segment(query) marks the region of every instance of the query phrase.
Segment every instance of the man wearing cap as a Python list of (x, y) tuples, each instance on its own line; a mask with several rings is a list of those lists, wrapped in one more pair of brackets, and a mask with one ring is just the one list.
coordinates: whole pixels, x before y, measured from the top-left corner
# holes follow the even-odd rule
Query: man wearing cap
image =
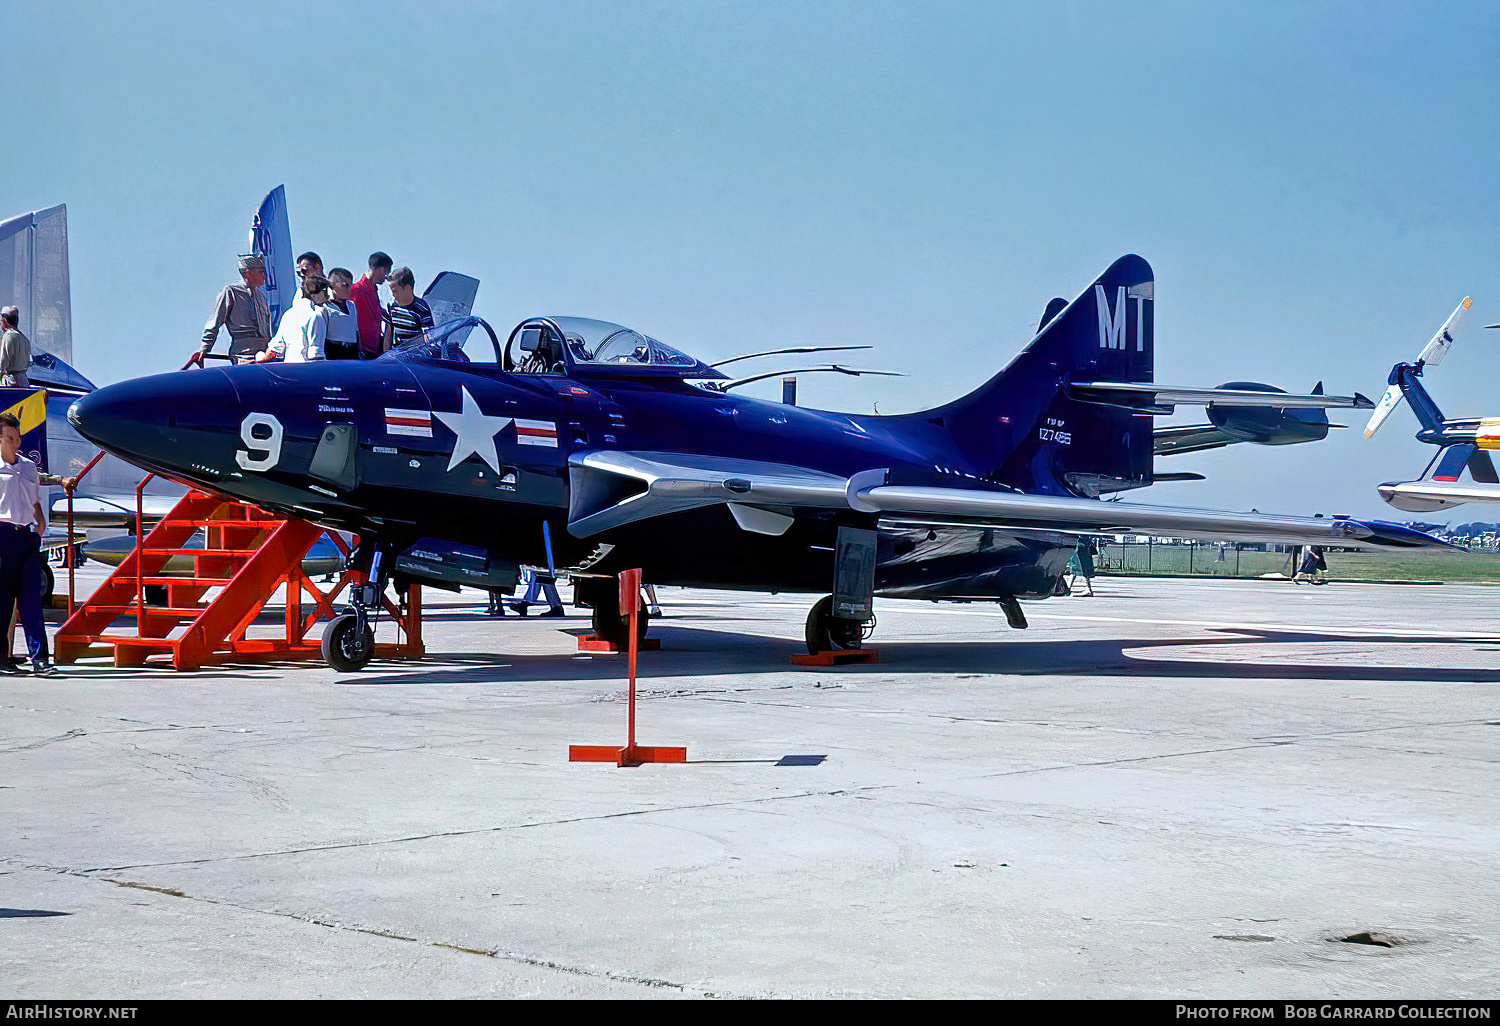
[(244, 283), (228, 283), (219, 293), (214, 312), (204, 331), (200, 350), (194, 353), (189, 362), (202, 365), (205, 357), (215, 346), (220, 326), (227, 328), (230, 336), (229, 355), (236, 364), (253, 363), (258, 353), (266, 349), (270, 339), (269, 302), (260, 287), (265, 281), (264, 264), (260, 256), (244, 255), (239, 258), (239, 270)]
[(19, 329), (19, 310), (14, 306), (5, 306), (0, 312), (0, 386), (29, 386), (27, 371), (31, 362), (31, 346), (29, 340)]

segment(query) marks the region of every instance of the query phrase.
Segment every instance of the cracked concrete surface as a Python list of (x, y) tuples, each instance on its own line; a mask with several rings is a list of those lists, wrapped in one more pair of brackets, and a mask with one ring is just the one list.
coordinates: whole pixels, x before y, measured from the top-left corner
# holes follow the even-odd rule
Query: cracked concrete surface
[[(0, 682), (0, 980), (23, 997), (298, 996), (1051, 996), (1492, 997), (1500, 963), (1496, 745), (1500, 738), (1500, 631), (1491, 634), (1494, 588), (1338, 585), (1312, 590), (1265, 582), (1100, 580), (1100, 596), (1030, 604), (1031, 631), (1010, 633), (993, 607), (880, 602), (877, 666), (793, 671), (805, 599), (665, 590), (664, 651), (641, 655), (641, 743), (688, 745), (689, 764), (628, 769), (566, 763), (569, 743), (613, 743), (623, 735), (621, 660), (578, 658), (566, 633), (584, 621), (487, 620), (474, 596), (438, 596), (427, 633), (432, 658), (341, 677), (317, 666), (237, 667), (190, 674), (84, 666), (55, 679)], [(1395, 948), (1337, 941), (1364, 931), (1400, 938)], [(819, 766), (775, 766), (787, 754), (827, 755)]]

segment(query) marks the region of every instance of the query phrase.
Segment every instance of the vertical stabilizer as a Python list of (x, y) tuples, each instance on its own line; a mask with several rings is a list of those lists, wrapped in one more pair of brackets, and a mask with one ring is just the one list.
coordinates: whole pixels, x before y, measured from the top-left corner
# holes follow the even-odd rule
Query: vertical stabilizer
[(946, 431), (967, 461), (990, 479), (1031, 493), (1090, 496), (1151, 484), (1153, 423), (1149, 414), (1114, 404), (1072, 398), (1067, 391), (1071, 382), (1149, 382), (1153, 380), (1154, 282), (1150, 264), (1136, 255), (1121, 257), (1081, 294), (1047, 320), (1030, 344), (995, 376), (973, 392), (942, 407), (891, 420), (935, 423)]

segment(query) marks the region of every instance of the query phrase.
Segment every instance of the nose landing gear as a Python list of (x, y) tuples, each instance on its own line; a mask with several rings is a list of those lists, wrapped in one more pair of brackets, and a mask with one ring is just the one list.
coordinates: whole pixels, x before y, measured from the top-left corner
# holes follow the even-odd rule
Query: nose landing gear
[(321, 655), (329, 666), (339, 672), (358, 672), (369, 663), (375, 652), (374, 632), (370, 620), (379, 611), (386, 582), (383, 565), (389, 553), (383, 548), (372, 547), (366, 557), (365, 552), (357, 549), (351, 560), (357, 567), (363, 555), (369, 562), (365, 582), (351, 587), (349, 603), (346, 611), (329, 622), (324, 631), (320, 645)]

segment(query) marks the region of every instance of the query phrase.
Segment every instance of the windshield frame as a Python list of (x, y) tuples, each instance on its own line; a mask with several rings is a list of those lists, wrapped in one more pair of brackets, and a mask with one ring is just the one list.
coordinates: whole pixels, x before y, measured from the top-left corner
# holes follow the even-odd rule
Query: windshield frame
[[(561, 375), (582, 377), (621, 377), (724, 378), (728, 377), (693, 356), (627, 326), (591, 318), (568, 316), (540, 316), (525, 319), (516, 325), (505, 342), (501, 358), (502, 367), (510, 373), (533, 373), (519, 371), (530, 353), (519, 349), (519, 338), (527, 328), (540, 328), (557, 342), (561, 350)], [(596, 361), (594, 356), (617, 339), (629, 340), (637, 350), (642, 345), (648, 346), (648, 354), (663, 356), (662, 362), (638, 362), (627, 360), (611, 362)]]
[[(403, 361), (433, 362), (484, 367), (501, 365), (502, 350), (496, 331), (483, 319), (472, 314), (437, 325), (381, 354), (380, 359), (391, 358)], [(481, 327), (489, 338), (494, 355), (494, 361), (473, 360), (463, 350), (463, 343), (456, 344), (456, 352), (463, 358), (455, 358), (451, 340), (452, 336), (467, 326), (471, 330), (476, 326)], [(469, 336), (466, 332), (464, 339), (466, 343)]]

